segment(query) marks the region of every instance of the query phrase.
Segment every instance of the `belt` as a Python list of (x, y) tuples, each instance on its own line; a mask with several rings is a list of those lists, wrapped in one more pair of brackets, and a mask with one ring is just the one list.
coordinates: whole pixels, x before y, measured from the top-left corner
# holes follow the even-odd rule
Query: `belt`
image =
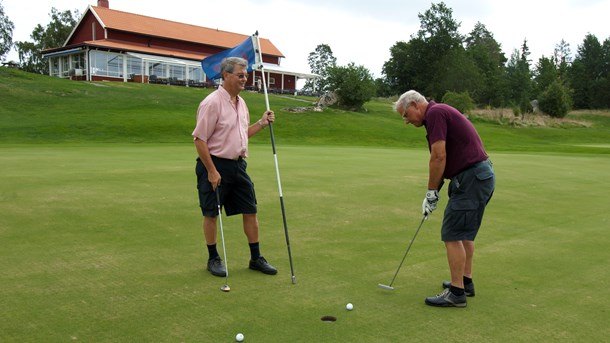
[(241, 156), (239, 156), (235, 158), (227, 158), (219, 157), (211, 154), (212, 158), (223, 159), (221, 160), (237, 161), (241, 161), (245, 159), (245, 157)]
[(489, 157), (488, 159), (481, 161), (475, 163), (461, 170), (452, 177), (451, 179), (453, 179), (462, 173), (471, 169), (474, 168), (480, 164), (490, 161)]

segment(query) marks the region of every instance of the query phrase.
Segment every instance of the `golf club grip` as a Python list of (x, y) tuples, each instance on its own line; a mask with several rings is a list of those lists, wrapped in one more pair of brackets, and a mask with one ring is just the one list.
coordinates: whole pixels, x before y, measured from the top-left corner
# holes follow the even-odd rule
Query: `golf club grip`
[(272, 144), (272, 150), (274, 155), (276, 154), (275, 141), (273, 130), (273, 122), (269, 122), (269, 127), (270, 137)]

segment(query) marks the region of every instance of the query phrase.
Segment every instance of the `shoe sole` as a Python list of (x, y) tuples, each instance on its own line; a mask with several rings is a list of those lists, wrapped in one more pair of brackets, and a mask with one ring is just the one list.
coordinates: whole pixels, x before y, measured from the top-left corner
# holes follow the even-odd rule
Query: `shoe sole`
[(275, 275), (277, 274), (277, 270), (275, 271), (267, 271), (259, 269), (253, 267), (249, 267), (250, 270), (259, 271), (265, 274), (270, 275)]
[(427, 301), (425, 303), (430, 306), (437, 307), (450, 307), (463, 308), (467, 306), (467, 303), (461, 303), (457, 304), (451, 303), (440, 304), (430, 303)]
[(208, 269), (206, 270), (210, 272), (210, 274), (211, 274), (218, 277), (225, 277), (226, 275), (226, 273), (218, 273), (211, 271), (213, 270)]

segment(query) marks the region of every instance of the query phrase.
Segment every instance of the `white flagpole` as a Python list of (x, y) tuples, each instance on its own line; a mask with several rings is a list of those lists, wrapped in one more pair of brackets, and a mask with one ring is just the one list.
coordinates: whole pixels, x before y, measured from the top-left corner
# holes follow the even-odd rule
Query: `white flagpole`
[(261, 72), (262, 76), (262, 81), (267, 111), (271, 110), (270, 109), (267, 87), (266, 82), (264, 69), (262, 57), (262, 52), (260, 46), (260, 42), (258, 34), (258, 30), (254, 35), (255, 54), (256, 58), (255, 59), (257, 63), (257, 70), (258, 68)]
[[(289, 238), (284, 204), (277, 156), (273, 131), (273, 124), (269, 122), (270, 135), (271, 139), (274, 158), (279, 193), (283, 222), (286, 241), (292, 277), (292, 283), (295, 284), (296, 282), (293, 265)], [(255, 48), (255, 53), (258, 57), (258, 68), (261, 70), (263, 87), (267, 111), (270, 110), (265, 73), (263, 65), (262, 54), (258, 32), (258, 30), (255, 34), (256, 43)]]

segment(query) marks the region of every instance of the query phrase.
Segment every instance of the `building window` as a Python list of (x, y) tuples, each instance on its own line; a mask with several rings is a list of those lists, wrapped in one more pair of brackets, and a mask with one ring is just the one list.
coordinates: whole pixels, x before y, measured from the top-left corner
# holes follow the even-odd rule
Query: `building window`
[(75, 55), (70, 55), (71, 57), (71, 68), (76, 69), (81, 69), (81, 70), (85, 69), (85, 53), (83, 52), (84, 53), (73, 54)]
[(169, 77), (174, 79), (175, 80), (185, 80), (185, 74), (186, 70), (184, 65), (176, 65), (170, 64), (169, 67), (169, 73), (170, 71)]
[(69, 75), (70, 63), (69, 56), (61, 56), (60, 59), (62, 68), (61, 69), (61, 77), (68, 77)]
[(114, 53), (99, 51), (92, 51), (91, 53), (92, 75), (114, 77), (122, 77), (122, 73), (123, 59), (122, 55)]
[(154, 75), (159, 78), (166, 78), (168, 74), (167, 69), (167, 65), (160, 62), (155, 62), (151, 61), (149, 67), (149, 75), (153, 76)]
[(203, 82), (204, 80), (204, 75), (203, 71), (201, 67), (195, 67), (189, 66), (189, 79), (193, 81), (199, 82)]
[(55, 58), (51, 58), (51, 67), (50, 76), (58, 77), (60, 76), (59, 59), (58, 57), (53, 57)]
[(127, 56), (127, 71), (128, 75), (138, 74), (139, 75), (143, 74), (142, 61), (141, 59), (131, 56)]

